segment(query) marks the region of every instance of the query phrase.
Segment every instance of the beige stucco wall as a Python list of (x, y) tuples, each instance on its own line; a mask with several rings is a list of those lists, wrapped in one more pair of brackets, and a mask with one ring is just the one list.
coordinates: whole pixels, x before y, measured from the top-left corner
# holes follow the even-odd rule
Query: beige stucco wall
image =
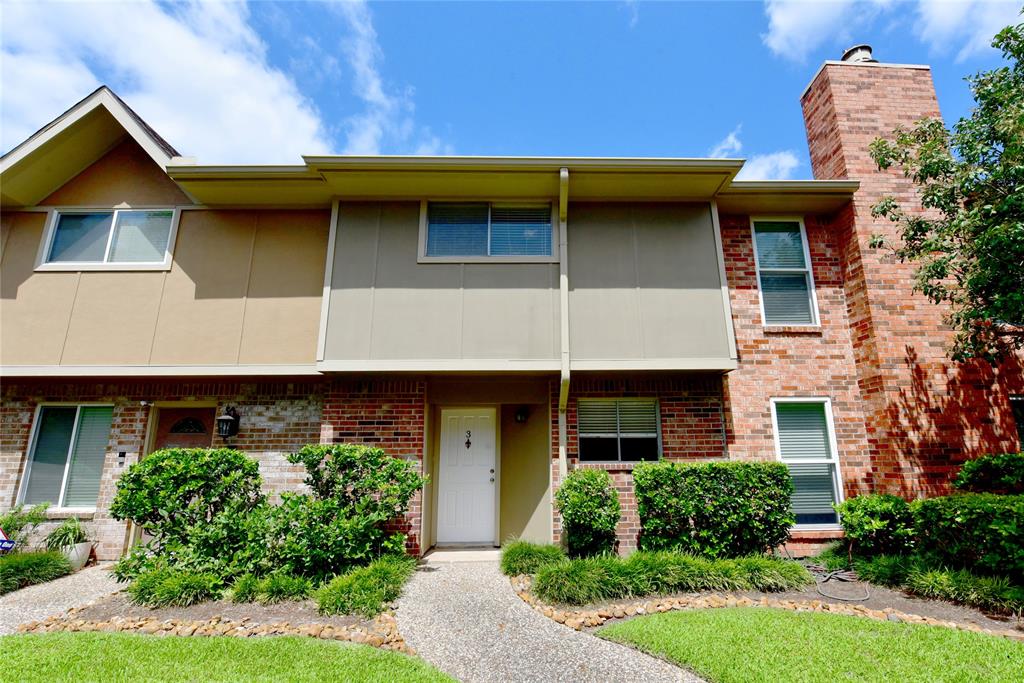
[(168, 365), (303, 364), (315, 362), (329, 217), (329, 211), (225, 211), (183, 210), (170, 271), (162, 272), (33, 272), (46, 218), (45, 213), (4, 213), (0, 258), (0, 365)]
[(570, 349), (572, 360), (712, 358), (726, 359), (731, 356), (711, 209), (708, 203), (570, 203), (568, 221)]
[(332, 289), (324, 360), (453, 360), (462, 359), (555, 360), (558, 356), (558, 276), (556, 264), (504, 264), (418, 263), (419, 202), (341, 202), (339, 212), (332, 277)]
[[(498, 409), (500, 462), (498, 477), (499, 538), (503, 542), (511, 538), (522, 538), (540, 543), (551, 541), (550, 428), (548, 398), (548, 377), (515, 378), (478, 377), (436, 378), (428, 381), (427, 398), (431, 408), (428, 412), (428, 454), (425, 469), (432, 479), (436, 476), (439, 453), (439, 437), (440, 411), (442, 407), (490, 405)], [(432, 482), (424, 504), (423, 528), (424, 548), (433, 545), (436, 485)], [(526, 423), (515, 423), (515, 412), (523, 406), (530, 412)]]

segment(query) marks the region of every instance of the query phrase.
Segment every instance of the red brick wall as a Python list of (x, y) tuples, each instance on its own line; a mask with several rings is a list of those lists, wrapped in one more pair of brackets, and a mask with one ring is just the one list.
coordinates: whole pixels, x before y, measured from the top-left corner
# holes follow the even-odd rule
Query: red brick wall
[[(696, 462), (713, 458), (722, 459), (725, 455), (725, 441), (721, 378), (717, 376), (660, 376), (645, 378), (604, 378), (575, 376), (571, 381), (567, 411), (566, 445), (570, 471), (578, 467), (599, 468), (609, 471), (619, 495), (622, 515), (617, 531), (620, 553), (636, 549), (640, 528), (633, 486), (632, 463), (580, 463), (578, 455), (577, 404), (578, 398), (654, 397), (658, 398), (662, 436), (662, 455), (664, 460)], [(554, 489), (558, 488), (558, 382), (551, 382), (552, 466)], [(556, 510), (554, 514), (554, 541), (559, 543), (561, 535), (561, 520)]]
[[(362, 381), (337, 380), (330, 384), (325, 395), (320, 439), (322, 443), (362, 443), (382, 447), (391, 456), (404, 458), (416, 462), (420, 474), (424, 472), (424, 457), (426, 382), (420, 379), (374, 379)], [(405, 518), (392, 523), (393, 530), (407, 534), (407, 551), (418, 556), (423, 550), (420, 543), (422, 526), (423, 504), (421, 491), (416, 494)]]
[(890, 222), (870, 217), (871, 206), (882, 196), (893, 195), (906, 207), (920, 207), (914, 187), (897, 170), (878, 172), (867, 147), (876, 136), (888, 135), (897, 124), (909, 125), (922, 116), (940, 115), (929, 69), (921, 68), (842, 64), (825, 66), (801, 99), (815, 178), (853, 178), (862, 183), (851, 208), (833, 219), (842, 236), (843, 276), (859, 392), (864, 406), (869, 460), (873, 488), (915, 496), (945, 492), (952, 472), (967, 457), (1019, 448), (1009, 403), (1008, 395), (1024, 392), (1021, 356), (995, 369), (983, 363), (952, 363), (945, 354), (951, 335), (942, 322), (943, 309), (912, 293), (914, 264), (900, 264), (887, 249), (870, 249), (870, 236), (880, 233), (895, 242), (896, 233)]
[[(96, 551), (99, 559), (116, 559), (124, 548), (127, 525), (111, 518), (107, 511), (115, 491), (116, 480), (127, 467), (137, 461), (142, 451), (151, 407), (141, 405), (141, 401), (216, 401), (219, 407), (236, 406), (241, 418), (240, 434), (229, 444), (258, 460), (265, 490), (271, 494), (300, 488), (304, 473), (301, 468), (289, 464), (283, 456), (319, 439), (322, 384), (318, 381), (179, 381), (87, 380), (64, 382), (24, 380), (4, 383), (0, 411), (0, 510), (8, 509), (15, 502), (29, 445), (33, 417), (37, 404), (51, 402), (102, 402), (114, 405), (112, 429), (95, 513), (87, 525), (97, 542)], [(221, 445), (221, 440), (214, 436), (212, 445)]]

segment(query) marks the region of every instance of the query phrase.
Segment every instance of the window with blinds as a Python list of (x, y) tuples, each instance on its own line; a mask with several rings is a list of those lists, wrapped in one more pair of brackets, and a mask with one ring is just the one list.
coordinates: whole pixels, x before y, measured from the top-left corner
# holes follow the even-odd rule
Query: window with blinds
[(615, 462), (657, 461), (659, 457), (659, 410), (655, 399), (579, 399), (577, 406), (578, 439), (580, 460), (586, 462)]
[(519, 205), (505, 205), (489, 203), (430, 203), (427, 208), (425, 257), (472, 257), (549, 257), (553, 255), (551, 204)]
[(48, 502), (56, 507), (77, 508), (95, 508), (99, 491), (103, 465), (110, 436), (113, 409), (109, 406), (45, 406), (40, 408), (35, 436), (22, 493), (22, 502), (31, 505)]
[(56, 216), (46, 262), (57, 264), (161, 264), (167, 260), (174, 216), (174, 210), (115, 210), (100, 212), (58, 212)]
[(817, 313), (814, 302), (812, 276), (808, 260), (804, 234), (800, 223), (792, 221), (755, 221), (754, 228), (756, 259), (764, 321), (764, 325), (817, 325)]
[(836, 455), (833, 451), (827, 413), (828, 405), (824, 402), (795, 402), (775, 401), (774, 406), (779, 454), (782, 460), (788, 467), (794, 483), (792, 506), (798, 525), (838, 524), (838, 516), (832, 506), (838, 502), (838, 491), (839, 481)]

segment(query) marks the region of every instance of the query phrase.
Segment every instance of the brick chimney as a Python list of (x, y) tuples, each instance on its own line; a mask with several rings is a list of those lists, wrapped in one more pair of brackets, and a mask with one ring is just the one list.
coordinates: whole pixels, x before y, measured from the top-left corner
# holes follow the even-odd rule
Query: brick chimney
[(952, 334), (942, 322), (943, 310), (912, 290), (914, 266), (898, 262), (887, 249), (871, 249), (868, 242), (873, 234), (885, 234), (892, 242), (897, 234), (889, 220), (871, 218), (871, 206), (886, 194), (896, 196), (904, 207), (920, 207), (916, 190), (898, 169), (881, 172), (869, 156), (869, 144), (878, 136), (889, 136), (897, 125), (909, 126), (924, 116), (941, 116), (929, 67), (875, 62), (869, 46), (859, 45), (845, 52), (842, 60), (825, 62), (800, 98), (815, 179), (856, 179), (862, 184), (851, 206), (834, 219), (843, 236), (845, 290), (870, 447), (853, 487), (865, 491), (887, 491), (913, 496), (944, 491), (957, 466), (967, 457), (1019, 448), (1008, 395), (1024, 393), (1019, 360), (996, 370), (984, 363), (953, 363), (945, 353)]

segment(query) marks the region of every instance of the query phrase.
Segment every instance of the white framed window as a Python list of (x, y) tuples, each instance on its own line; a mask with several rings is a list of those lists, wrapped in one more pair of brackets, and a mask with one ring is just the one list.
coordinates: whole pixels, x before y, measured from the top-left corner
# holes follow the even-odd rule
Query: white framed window
[(557, 262), (557, 241), (554, 234), (553, 202), (493, 202), (425, 201), (421, 203), (419, 254), (419, 262)]
[(177, 208), (148, 208), (142, 209), (58, 209), (51, 212), (38, 260), (37, 270), (169, 270), (180, 212)]
[(1024, 395), (1010, 396), (1010, 401), (1011, 409), (1017, 431), (1020, 448), (1024, 451)]
[(581, 462), (624, 462), (657, 461), (660, 456), (660, 415), (657, 399), (581, 399), (577, 401), (578, 450)]
[(95, 509), (99, 492), (103, 466), (111, 433), (113, 407), (109, 405), (42, 405), (37, 409), (26, 467), (18, 501), (30, 505), (47, 502), (56, 508), (69, 509)]
[(763, 326), (819, 326), (818, 310), (805, 225), (801, 218), (751, 218), (751, 230), (760, 297)]
[(836, 528), (840, 520), (832, 505), (842, 502), (842, 483), (830, 399), (814, 397), (810, 398), (771, 398), (771, 409), (777, 458), (787, 465), (793, 479), (794, 489), (792, 505), (798, 527)]

